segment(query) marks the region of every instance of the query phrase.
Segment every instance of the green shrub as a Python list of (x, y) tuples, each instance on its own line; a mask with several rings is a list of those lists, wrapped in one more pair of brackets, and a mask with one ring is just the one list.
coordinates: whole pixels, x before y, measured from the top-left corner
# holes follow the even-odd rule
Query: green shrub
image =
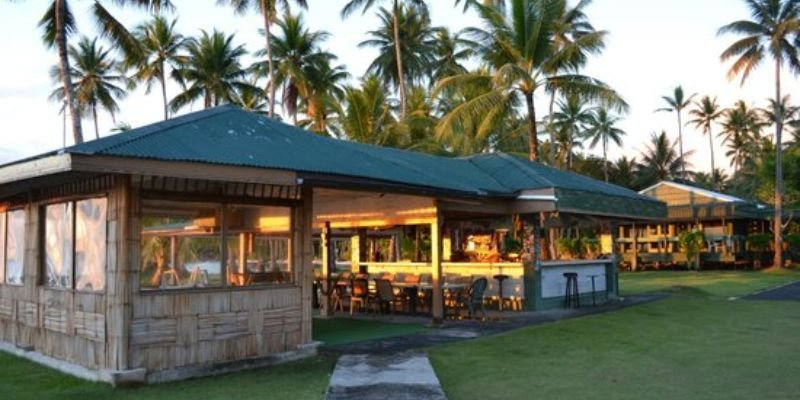
[(703, 232), (698, 230), (682, 232), (679, 236), (679, 244), (681, 251), (686, 255), (688, 267), (690, 269), (700, 270), (700, 253), (705, 244), (705, 237)]

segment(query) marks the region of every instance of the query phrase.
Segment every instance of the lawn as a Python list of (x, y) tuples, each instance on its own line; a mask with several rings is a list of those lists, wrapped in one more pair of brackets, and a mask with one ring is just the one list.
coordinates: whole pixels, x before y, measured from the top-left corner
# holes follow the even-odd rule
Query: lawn
[(423, 325), (417, 324), (392, 324), (373, 321), (354, 319), (314, 319), (313, 332), (314, 339), (322, 342), (328, 346), (378, 339), (396, 336), (403, 336), (421, 333), (427, 330)]
[(800, 308), (797, 303), (732, 301), (677, 294), (670, 299), (612, 313), (519, 330), (504, 335), (435, 348), (430, 351), (432, 362), (450, 400), (469, 399), (709, 399), (795, 399), (800, 391), (800, 349), (796, 336), (800, 329)]
[(769, 270), (765, 271), (713, 271), (703, 272), (669, 271), (625, 272), (620, 274), (619, 284), (622, 296), (655, 291), (668, 291), (678, 287), (696, 289), (714, 297), (726, 297), (740, 296), (761, 290), (778, 286), (800, 280), (800, 271), (794, 270)]

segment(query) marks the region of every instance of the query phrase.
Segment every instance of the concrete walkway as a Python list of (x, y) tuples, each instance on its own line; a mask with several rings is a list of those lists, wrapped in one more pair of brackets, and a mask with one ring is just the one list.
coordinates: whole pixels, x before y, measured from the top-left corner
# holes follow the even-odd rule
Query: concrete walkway
[(426, 354), (416, 352), (406, 352), (392, 355), (342, 355), (337, 362), (326, 396), (326, 400), (343, 400), (347, 399), (378, 400), (445, 400), (446, 397)]
[(786, 301), (800, 301), (800, 282), (788, 284), (780, 287), (759, 292), (744, 297), (745, 300), (763, 300)]

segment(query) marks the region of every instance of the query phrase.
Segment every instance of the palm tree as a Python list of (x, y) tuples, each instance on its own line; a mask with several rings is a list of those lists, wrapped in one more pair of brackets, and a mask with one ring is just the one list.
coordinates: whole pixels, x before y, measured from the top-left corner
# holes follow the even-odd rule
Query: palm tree
[[(378, 13), (381, 23), (380, 29), (367, 32), (370, 39), (360, 42), (359, 47), (368, 47), (378, 49), (378, 55), (369, 66), (367, 72), (381, 77), (386, 85), (398, 86), (401, 97), (401, 120), (408, 116), (408, 86), (417, 84), (424, 78), (428, 76), (434, 67), (436, 50), (435, 29), (431, 27), (430, 19), (426, 9), (422, 9), (401, 5), (396, 14), (392, 11), (381, 8)], [(398, 31), (400, 41), (399, 46), (395, 44), (395, 21), (400, 24)], [(398, 74), (398, 59), (402, 69), (402, 74)]]
[[(401, 24), (399, 19), (401, 14), (401, 5), (404, 3), (417, 10), (422, 11), (427, 9), (425, 0), (391, 0), (391, 7), (392, 29), (397, 75), (397, 85), (400, 98), (400, 113), (401, 119), (405, 119), (407, 115), (407, 97), (404, 62), (402, 48), (403, 44), (401, 38)], [(350, 0), (343, 8), (341, 12), (342, 18), (346, 18), (358, 9), (362, 9), (362, 14), (364, 14), (371, 8), (377, 4), (383, 2), (380, 0)]]
[(538, 89), (545, 87), (566, 94), (578, 94), (588, 101), (600, 101), (624, 107), (624, 103), (616, 92), (598, 80), (577, 73), (552, 74), (553, 68), (571, 53), (572, 48), (560, 48), (555, 38), (560, 21), (566, 7), (566, 0), (510, 0), (508, 15), (503, 8), (474, 3), (473, 7), (477, 9), (486, 29), (471, 28), (467, 31), (475, 38), (478, 44), (477, 52), (491, 69), (491, 76), (473, 73), (462, 74), (446, 78), (438, 83), (436, 93), (445, 88), (482, 80), (490, 82), (490, 90), (453, 110), (444, 117), (437, 128), (439, 132), (449, 130), (462, 122), (483, 117), (492, 119), (519, 97), (525, 100), (529, 159), (538, 160), (538, 131), (534, 97)]
[[(270, 73), (277, 85), (283, 85), (282, 104), (284, 111), (293, 118), (293, 122), (297, 124), (298, 101), (308, 92), (309, 76), (309, 70), (319, 63), (328, 63), (336, 57), (332, 54), (321, 50), (320, 46), (330, 35), (325, 31), (312, 31), (305, 27), (302, 17), (286, 13), (283, 18), (277, 21), (278, 33), (272, 40), (273, 72), (269, 72), (269, 61), (254, 64), (253, 68), (259, 73)], [(264, 56), (264, 51), (256, 52), (256, 56)]]
[(694, 151), (689, 151), (681, 155), (675, 149), (677, 143), (671, 143), (665, 131), (660, 134), (652, 134), (649, 144), (641, 156), (641, 162), (637, 164), (637, 169), (641, 186), (647, 186), (663, 180), (671, 180), (677, 178), (683, 177), (686, 170), (687, 163), (684, 157), (691, 155)]
[(335, 136), (341, 135), (332, 124), (331, 114), (340, 114), (341, 107), (340, 103), (345, 95), (345, 90), (342, 85), (350, 76), (343, 65), (332, 66), (330, 62), (334, 59), (321, 59), (307, 68), (306, 76), (307, 80), (303, 94), (303, 110), (307, 117), (305, 121), (300, 121), (298, 125), (319, 133)]
[(591, 113), (587, 123), (586, 138), (591, 140), (590, 147), (594, 148), (600, 143), (602, 144), (603, 156), (603, 169), (605, 181), (609, 183), (608, 159), (607, 154), (609, 141), (613, 141), (619, 147), (622, 143), (622, 137), (626, 135), (624, 131), (616, 126), (619, 119), (611, 114), (606, 108), (598, 108)]
[(714, 152), (715, 145), (714, 144), (712, 129), (714, 123), (722, 116), (723, 112), (718, 103), (716, 98), (711, 98), (705, 95), (700, 101), (695, 103), (695, 108), (689, 111), (689, 115), (694, 118), (688, 122), (698, 128), (702, 128), (704, 134), (708, 136), (709, 140), (711, 160), (711, 170), (712, 175), (716, 170)]
[(182, 52), (187, 42), (186, 38), (175, 30), (176, 19), (169, 21), (165, 17), (157, 15), (150, 21), (136, 27), (133, 33), (142, 48), (142, 58), (126, 60), (126, 64), (136, 69), (132, 79), (146, 84), (146, 93), (150, 92), (153, 83), (157, 81), (160, 85), (163, 105), (164, 120), (169, 119), (169, 112), (166, 86), (168, 66), (172, 71), (179, 69), (181, 65), (185, 64), (187, 59)]
[(754, 150), (754, 146), (758, 146), (760, 139), (760, 135), (763, 124), (757, 111), (747, 106), (746, 102), (739, 100), (734, 107), (725, 111), (723, 114), (722, 129), (719, 136), (723, 137), (723, 143), (727, 145), (728, 149), (726, 154), (731, 160), (731, 164), (738, 173), (749, 159), (757, 154)]
[[(675, 112), (677, 117), (678, 126), (679, 146), (680, 155), (683, 160), (685, 152), (684, 151), (682, 131), (683, 126), (682, 119), (682, 113), (684, 109), (691, 105), (692, 100), (696, 94), (693, 94), (687, 97), (685, 96), (683, 88), (679, 85), (674, 90), (672, 96), (662, 96), (662, 98), (668, 105), (668, 107), (658, 109), (657, 112)], [(685, 179), (686, 170), (681, 170), (681, 178)]]
[[(81, 122), (81, 113), (74, 97), (75, 92), (70, 73), (71, 69), (68, 51), (68, 43), (70, 36), (77, 31), (77, 22), (73, 14), (68, 0), (52, 0), (47, 10), (39, 22), (39, 26), (43, 31), (42, 39), (47, 47), (56, 49), (59, 61), (58, 68), (59, 76), (66, 101), (71, 117), (73, 136), (75, 143), (83, 143), (83, 134)], [(113, 17), (103, 5), (101, 1), (93, 1), (91, 12), (100, 30), (100, 34), (111, 39), (115, 46), (127, 54), (133, 56), (139, 55), (139, 48), (135, 39), (120, 22)], [(173, 8), (170, 0), (116, 0), (117, 5), (131, 5), (157, 12), (165, 8)]]
[[(767, 57), (771, 57), (774, 62), (775, 95), (774, 102), (779, 104), (782, 98), (781, 85), (781, 73), (784, 63), (788, 65), (791, 72), (797, 74), (800, 70), (800, 61), (798, 57), (798, 35), (800, 31), (800, 0), (745, 0), (753, 19), (736, 21), (720, 28), (718, 34), (731, 33), (744, 36), (735, 42), (722, 53), (721, 58), (723, 62), (736, 58), (728, 73), (729, 80), (739, 75), (743, 84), (755, 68)], [(783, 149), (782, 136), (784, 119), (779, 114), (775, 124), (775, 212), (773, 220), (775, 255), (774, 263), (778, 267), (783, 267), (782, 241), (783, 223), (783, 197), (784, 193), (783, 170)]]
[[(69, 55), (73, 65), (70, 72), (70, 78), (74, 81), (73, 90), (73, 96), (80, 114), (90, 113), (93, 119), (96, 136), (99, 139), (99, 131), (97, 111), (98, 106), (110, 113), (112, 117), (120, 110), (117, 100), (126, 97), (126, 90), (117, 85), (125, 85), (127, 80), (124, 76), (118, 73), (118, 63), (110, 55), (111, 50), (107, 50), (97, 44), (97, 39), (82, 37), (77, 45), (69, 47)], [(50, 97), (54, 100), (63, 103), (67, 97), (62, 86), (53, 91)], [(51, 70), (51, 75), (56, 81), (60, 80), (59, 66), (54, 66)]]
[(466, 73), (468, 70), (463, 63), (472, 57), (474, 53), (473, 49), (475, 43), (465, 38), (463, 32), (453, 33), (446, 28), (435, 28), (435, 38), (433, 42), (435, 58), (430, 77), (432, 85), (439, 80), (449, 76)]
[(367, 75), (362, 79), (360, 87), (351, 87), (345, 88), (344, 103), (346, 104), (343, 108), (339, 122), (343, 132), (349, 140), (362, 143), (386, 146), (398, 146), (402, 141), (398, 134), (397, 121), (392, 112), (393, 108), (389, 101), (386, 89), (379, 78), (373, 75)]
[(268, 115), (268, 108), (269, 106), (266, 92), (263, 89), (256, 86), (256, 82), (251, 77), (250, 86), (242, 87), (238, 89), (235, 97), (231, 102), (245, 110), (265, 115)]
[[(768, 99), (768, 104), (766, 108), (760, 110), (763, 122), (770, 125), (774, 125), (780, 122), (782, 126), (787, 127), (790, 129), (797, 125), (796, 120), (800, 107), (791, 105), (790, 95), (785, 95), (778, 104), (774, 99)], [(777, 121), (779, 117), (781, 120)]]
[(577, 95), (571, 95), (558, 102), (558, 110), (553, 115), (553, 129), (558, 133), (557, 137), (562, 146), (563, 165), (571, 171), (573, 164), (573, 148), (576, 144), (580, 146), (585, 127), (591, 120), (593, 109), (589, 107), (587, 103)]
[[(274, 63), (272, 52), (272, 42), (271, 26), (278, 18), (279, 13), (278, 8), (283, 8), (287, 13), (290, 9), (290, 0), (217, 0), (217, 4), (227, 4), (234, 8), (235, 12), (240, 15), (248, 13), (252, 9), (257, 11), (261, 16), (263, 20), (263, 28), (266, 42), (264, 48), (267, 52), (268, 70), (269, 77), (267, 91), (269, 94), (269, 117), (275, 118), (276, 90), (277, 86)], [(303, 8), (308, 8), (307, 0), (294, 0), (294, 3)]]
[(617, 161), (612, 164), (609, 174), (611, 183), (631, 189), (636, 189), (636, 170), (637, 162), (635, 158), (627, 158), (626, 156), (622, 156)]
[(226, 36), (223, 32), (215, 30), (210, 34), (203, 30), (200, 37), (190, 39), (187, 43), (188, 62), (174, 73), (185, 90), (170, 101), (170, 108), (174, 112), (198, 99), (203, 99), (204, 107), (207, 108), (227, 102), (234, 102), (238, 91), (251, 89), (252, 85), (245, 80), (247, 72), (241, 65), (241, 58), (248, 53), (242, 45), (237, 46), (233, 44), (234, 35)]

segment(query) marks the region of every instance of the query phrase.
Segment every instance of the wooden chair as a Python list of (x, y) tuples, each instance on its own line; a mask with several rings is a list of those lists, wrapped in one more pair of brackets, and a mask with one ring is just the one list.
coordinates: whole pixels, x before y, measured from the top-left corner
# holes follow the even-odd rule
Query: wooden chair
[(391, 281), (384, 279), (376, 279), (375, 283), (377, 291), (377, 294), (376, 298), (378, 307), (380, 312), (384, 312), (384, 310), (388, 313), (392, 313), (395, 302), (395, 298), (394, 291), (392, 286)]
[(475, 318), (478, 307), (479, 308), (484, 319), (486, 316), (484, 305), (484, 294), (488, 285), (488, 280), (482, 277), (475, 280), (470, 287), (468, 291), (457, 300), (457, 314), (460, 314), (461, 310), (465, 307), (467, 308), (470, 318)]
[(368, 310), (369, 304), (369, 296), (368, 281), (365, 279), (354, 279), (351, 284), (351, 292), (349, 296), (349, 302), (350, 314), (353, 315), (355, 305), (358, 304), (362, 309)]

